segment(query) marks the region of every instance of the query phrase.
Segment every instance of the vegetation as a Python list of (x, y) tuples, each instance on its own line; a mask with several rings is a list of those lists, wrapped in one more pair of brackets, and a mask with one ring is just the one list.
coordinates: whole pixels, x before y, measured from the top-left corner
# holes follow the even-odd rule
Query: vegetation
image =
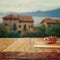
[(37, 38), (42, 37), (46, 37), (47, 36), (45, 27), (43, 26), (39, 26), (41, 27), (37, 27), (33, 30), (38, 30), (33, 32), (27, 32), (25, 35), (24, 33), (24, 37), (39, 37)]
[(51, 25), (51, 27), (47, 27), (47, 28), (43, 25), (35, 28), (38, 30), (38, 32), (28, 32), (23, 36), (26, 37), (42, 37), (55, 36), (60, 37), (60, 29), (59, 24), (54, 24), (56, 25)]
[(55, 36), (60, 37), (60, 26), (59, 28), (60, 24), (54, 24), (56, 25), (52, 25), (51, 27), (48, 27), (48, 36)]
[(4, 26), (0, 26), (0, 38), (17, 38), (21, 37), (21, 34), (19, 34), (14, 31), (8, 31)]
[(26, 33), (22, 35), (21, 33), (18, 33), (14, 31), (8, 31), (4, 26), (0, 26), (0, 38), (4, 38), (2, 37), (7, 38), (14, 38), (27, 37), (32, 37), (30, 38), (35, 37), (42, 37), (55, 36), (60, 37), (60, 26), (59, 28), (60, 25), (58, 24), (54, 24), (56, 25), (51, 25), (51, 27), (47, 27), (47, 29), (44, 25), (34, 28), (36, 29), (33, 29), (38, 31), (30, 32), (26, 32)]
[(8, 33), (6, 28), (4, 26), (0, 26), (0, 35), (1, 39), (3, 37), (8, 37)]

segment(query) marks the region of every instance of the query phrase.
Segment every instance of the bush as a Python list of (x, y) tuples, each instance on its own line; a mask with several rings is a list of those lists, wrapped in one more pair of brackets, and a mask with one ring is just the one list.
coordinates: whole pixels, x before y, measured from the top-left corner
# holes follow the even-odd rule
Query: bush
[(4, 37), (8, 37), (8, 33), (7, 29), (3, 26), (0, 26), (0, 38)]
[(43, 25), (39, 27), (35, 27), (36, 30), (38, 30), (38, 32), (28, 32), (23, 35), (25, 37), (42, 37), (55, 36), (60, 37), (60, 28), (58, 24), (52, 24), (51, 27), (46, 27)]
[(21, 32), (19, 35), (17, 32), (13, 31), (8, 31), (4, 26), (0, 26), (0, 38), (17, 38), (22, 37)]

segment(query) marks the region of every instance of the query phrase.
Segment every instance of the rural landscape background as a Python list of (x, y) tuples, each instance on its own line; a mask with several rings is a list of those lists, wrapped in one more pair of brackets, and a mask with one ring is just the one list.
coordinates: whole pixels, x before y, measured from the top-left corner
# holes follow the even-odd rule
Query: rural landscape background
[(55, 59), (60, 59), (60, 0), (0, 0), (0, 59), (7, 60), (18, 60), (16, 59), (21, 60), (39, 60), (41, 59), (43, 60), (46, 59), (44, 60), (48, 59), (46, 60), (52, 59), (50, 60)]
[(19, 15), (26, 16), (32, 16), (35, 22), (34, 23), (36, 26), (40, 24), (41, 21), (45, 18), (54, 18), (59, 19), (60, 17), (60, 8), (56, 8), (56, 9), (49, 10), (47, 11), (43, 11), (39, 10), (30, 12), (0, 12), (0, 21), (1, 19), (0, 23), (1, 23), (3, 19), (1, 18), (9, 14)]
[[(40, 11), (41, 10), (33, 11), (33, 12), (23, 12), (21, 13), (21, 12), (0, 12), (0, 23), (3, 23), (3, 17), (10, 14), (12, 14), (12, 15), (20, 15), (20, 16), (32, 16), (33, 19), (34, 20), (34, 28), (36, 28), (37, 30), (40, 30), (40, 29), (37, 29), (39, 27), (40, 28), (41, 26), (40, 25), (41, 25), (41, 23), (44, 19), (46, 19), (46, 18), (57, 19), (59, 20), (60, 19), (60, 13), (59, 12), (60, 12), (60, 8), (54, 9), (53, 10), (48, 10), (48, 11)], [(39, 34), (39, 32), (31, 33), (31, 34), (27, 33), (27, 35), (29, 34), (30, 36), (25, 36), (25, 37), (45, 37), (45, 36), (40, 36), (41, 34)], [(53, 30), (54, 33), (57, 33), (55, 35), (59, 33), (60, 34), (57, 28), (55, 27), (56, 28), (56, 31), (54, 31), (54, 29)], [(41, 31), (44, 34), (45, 31), (43, 27), (42, 30), (44, 30), (44, 31)], [(51, 36), (52, 32), (50, 32), (50, 36)], [(10, 36), (10, 37), (16, 37), (16, 36)], [(49, 34), (48, 35), (45, 34), (46, 36), (49, 36)], [(11, 33), (11, 35), (13, 34), (13, 32)], [(35, 36), (35, 34), (38, 34)], [(23, 37), (23, 36), (20, 36), (20, 37)], [(16, 33), (14, 33), (15, 35)], [(0, 34), (3, 35), (3, 34)], [(59, 37), (60, 35), (58, 36)], [(1, 36), (4, 37), (4, 36)], [(9, 36), (6, 36), (9, 37)], [(58, 25), (58, 24), (57, 24)], [(53, 27), (52, 27), (53, 28)], [(45, 28), (46, 29), (46, 28)], [(59, 29), (60, 30), (60, 29)], [(5, 35), (6, 35), (6, 34)], [(8, 34), (7, 34), (8, 35)]]

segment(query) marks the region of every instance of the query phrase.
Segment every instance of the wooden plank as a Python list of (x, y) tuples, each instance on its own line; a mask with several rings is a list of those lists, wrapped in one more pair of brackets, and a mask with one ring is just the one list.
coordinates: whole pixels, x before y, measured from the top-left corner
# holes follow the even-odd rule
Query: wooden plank
[(44, 45), (34, 45), (35, 48), (60, 48), (60, 46), (56, 46)]

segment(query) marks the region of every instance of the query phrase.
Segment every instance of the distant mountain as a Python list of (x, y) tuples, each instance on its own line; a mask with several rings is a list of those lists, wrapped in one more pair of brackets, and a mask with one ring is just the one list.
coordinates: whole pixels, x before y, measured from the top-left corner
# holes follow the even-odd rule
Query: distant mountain
[(60, 8), (58, 9), (47, 11), (46, 11), (43, 13), (47, 16), (54, 17), (60, 17)]
[(29, 12), (20, 13), (14, 12), (8, 12), (4, 13), (0, 12), (0, 15), (8, 15), (9, 14), (20, 15), (33, 16), (37, 16), (50, 17), (60, 17), (60, 8), (56, 9), (47, 11), (43, 11), (45, 12), (38, 10), (39, 11)]

